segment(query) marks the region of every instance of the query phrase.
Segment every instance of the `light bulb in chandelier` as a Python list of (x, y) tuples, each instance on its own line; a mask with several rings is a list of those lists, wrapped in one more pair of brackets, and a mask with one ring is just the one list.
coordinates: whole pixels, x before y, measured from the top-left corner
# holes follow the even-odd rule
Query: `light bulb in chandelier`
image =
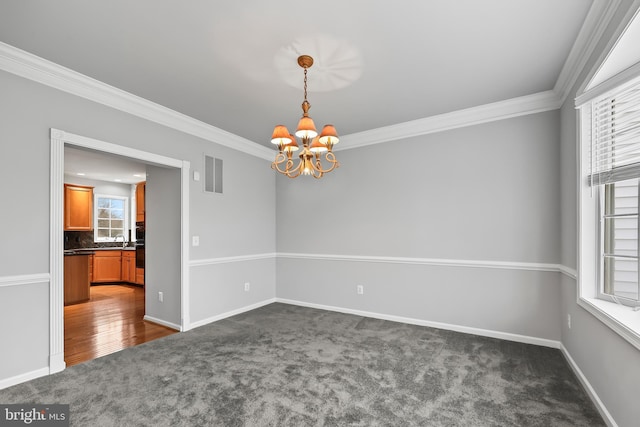
[(286, 126), (282, 125), (276, 125), (273, 132), (271, 140), (272, 143), (279, 146), (284, 146), (292, 141), (291, 136)]
[(330, 124), (324, 126), (321, 133), (319, 137), (319, 142), (327, 146), (327, 147), (331, 147), (339, 142), (338, 134), (334, 126)]
[(320, 142), (320, 138), (316, 136), (312, 141), (312, 142), (309, 148), (312, 153), (322, 153), (328, 151), (327, 145), (324, 144)]
[(294, 152), (299, 150), (299, 147), (297, 142), (296, 141), (294, 136), (292, 135), (290, 135), (291, 142), (287, 144), (284, 145), (283, 150), (286, 152)]

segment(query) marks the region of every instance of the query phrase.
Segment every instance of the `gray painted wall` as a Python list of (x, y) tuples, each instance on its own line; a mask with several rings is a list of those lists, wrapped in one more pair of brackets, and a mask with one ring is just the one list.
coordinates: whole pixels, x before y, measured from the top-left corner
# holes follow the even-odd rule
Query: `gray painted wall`
[[(559, 324), (560, 311), (558, 273), (548, 272), (465, 267), (357, 262), (328, 260), (285, 259), (280, 258), (277, 263), (278, 297), (310, 304), (395, 317), (410, 323), (435, 322), (472, 329), (479, 329), (559, 341), (560, 337)], [(364, 295), (358, 295), (355, 288), (359, 284), (364, 285)]]
[[(176, 325), (181, 325), (181, 209), (181, 173), (180, 169), (159, 167), (147, 165), (146, 169), (147, 173), (145, 195), (145, 314), (153, 318)], [(163, 301), (159, 302), (158, 293), (163, 292)]]
[[(600, 321), (577, 304), (577, 285), (576, 280), (566, 276), (562, 278), (561, 311), (562, 342), (617, 424), (622, 427), (638, 425), (640, 418), (640, 406), (634, 404), (634, 397), (640, 395), (640, 352)], [(612, 34), (632, 5), (632, 0), (623, 0), (616, 14), (592, 56), (586, 65), (561, 110), (561, 219), (562, 229), (561, 256), (562, 264), (570, 268), (576, 268), (578, 243), (577, 228), (578, 217), (577, 206), (577, 185), (578, 181), (577, 158), (577, 115), (574, 106), (574, 100), (579, 86), (585, 82), (596, 63), (597, 59), (605, 50), (606, 44), (611, 40)], [(572, 319), (572, 328), (568, 329), (567, 320), (569, 314)]]
[[(191, 308), (205, 319), (224, 314), (221, 310), (237, 310), (255, 303), (257, 294), (269, 299), (275, 298), (275, 259), (262, 262), (236, 261), (245, 268), (228, 269), (214, 261), (220, 257), (236, 257), (275, 252), (275, 179), (267, 161), (206, 141), (4, 72), (0, 72), (0, 127), (2, 131), (0, 146), (0, 198), (9, 202), (0, 214), (4, 223), (11, 225), (3, 230), (0, 251), (0, 323), (5, 325), (0, 331), (0, 342), (13, 342), (11, 351), (0, 352), (0, 382), (39, 372), (48, 366), (49, 318), (48, 280), (49, 266), (49, 192), (50, 148), (49, 129), (54, 128), (95, 139), (191, 162), (191, 169), (202, 171), (202, 160), (204, 153), (223, 159), (225, 164), (225, 194), (214, 197), (202, 191), (202, 181), (190, 181), (190, 233), (200, 235), (201, 246), (191, 249), (191, 259), (209, 259), (213, 262), (206, 267), (208, 275), (193, 275), (191, 282)], [(225, 304), (214, 304), (208, 296), (219, 286), (246, 281), (249, 267), (264, 280), (261, 291), (216, 296), (225, 299)], [(22, 284), (22, 280), (36, 275), (34, 284)], [(210, 278), (223, 276), (226, 283), (222, 285)], [(219, 268), (225, 273), (216, 277)]]
[[(467, 260), (528, 263), (557, 263), (560, 257), (559, 190), (559, 111), (554, 111), (494, 122), (355, 150), (338, 151), (342, 167), (320, 181), (277, 179), (277, 245), (279, 253), (345, 255), (365, 257), (435, 258), (463, 262)], [(277, 263), (278, 297), (306, 302), (401, 316), (555, 340), (560, 338), (558, 273), (451, 266), (435, 266), (281, 258)], [(365, 295), (356, 295), (356, 284), (365, 285)]]
[(559, 114), (554, 111), (490, 123), (354, 150), (339, 151), (337, 155), (343, 166), (319, 181), (304, 179), (290, 180), (282, 177), (278, 179), (277, 223), (279, 252), (330, 253), (357, 255), (413, 257), (554, 263), (559, 261)]

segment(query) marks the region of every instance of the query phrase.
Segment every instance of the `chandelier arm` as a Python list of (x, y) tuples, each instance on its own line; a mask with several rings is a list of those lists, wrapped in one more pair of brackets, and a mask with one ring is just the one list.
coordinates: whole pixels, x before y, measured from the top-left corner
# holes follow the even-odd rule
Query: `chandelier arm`
[[(293, 162), (290, 157), (283, 153), (278, 153), (274, 161), (271, 165), (272, 169), (274, 169), (283, 174), (287, 174), (291, 169)], [(280, 166), (284, 163), (285, 165), (285, 170), (281, 169)]]
[(330, 167), (327, 169), (322, 169), (322, 164), (320, 158), (316, 158), (316, 163), (313, 168), (323, 173), (328, 173), (340, 166), (340, 165), (335, 156), (332, 152), (326, 152), (324, 155), (324, 160), (330, 163)]
[[(276, 157), (275, 161), (271, 163), (271, 168), (284, 175), (290, 178), (296, 178), (302, 174), (302, 163), (303, 162), (299, 161), (297, 166), (294, 167), (294, 160), (289, 156), (283, 153), (279, 153)], [(284, 163), (284, 169), (281, 169), (281, 165)]]

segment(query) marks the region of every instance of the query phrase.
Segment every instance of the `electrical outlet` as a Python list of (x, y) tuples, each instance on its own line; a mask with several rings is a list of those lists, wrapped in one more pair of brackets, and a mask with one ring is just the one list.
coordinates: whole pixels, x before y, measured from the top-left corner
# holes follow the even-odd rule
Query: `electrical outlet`
[(249, 290), (250, 292), (250, 284), (249, 282), (245, 282), (244, 286), (244, 290), (248, 292)]
[(158, 298), (159, 302), (163, 302), (163, 292), (158, 292)]
[(359, 295), (363, 295), (364, 291), (364, 286), (362, 285), (357, 285), (357, 294)]
[(568, 327), (570, 330), (572, 326), (571, 323), (571, 314), (568, 314), (567, 317), (567, 321)]

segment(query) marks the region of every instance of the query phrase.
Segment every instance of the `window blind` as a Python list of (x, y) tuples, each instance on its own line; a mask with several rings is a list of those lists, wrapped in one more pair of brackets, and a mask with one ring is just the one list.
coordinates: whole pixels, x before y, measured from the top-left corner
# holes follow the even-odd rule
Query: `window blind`
[(592, 102), (591, 169), (589, 179), (589, 185), (600, 185), (635, 178), (640, 178), (640, 79), (634, 84)]

